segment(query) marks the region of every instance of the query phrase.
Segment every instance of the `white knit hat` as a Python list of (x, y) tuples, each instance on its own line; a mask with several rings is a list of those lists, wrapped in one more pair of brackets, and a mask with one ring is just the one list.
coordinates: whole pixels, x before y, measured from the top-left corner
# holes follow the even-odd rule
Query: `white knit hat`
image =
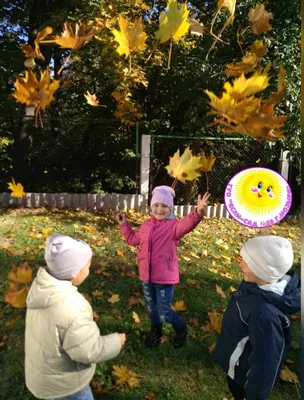
[(167, 206), (172, 210), (173, 210), (174, 202), (173, 200), (175, 196), (175, 191), (171, 187), (163, 185), (163, 186), (156, 186), (152, 192), (152, 196), (150, 204), (151, 207), (153, 204), (160, 203), (164, 204)]
[(47, 238), (45, 253), (45, 259), (47, 266), (46, 271), (58, 280), (70, 279), (74, 278), (77, 274), (86, 264), (92, 258), (92, 250), (86, 243), (81, 240), (73, 238), (69, 236), (56, 233)]
[(293, 252), (291, 244), (286, 238), (275, 236), (257, 236), (244, 243), (240, 251), (241, 256), (248, 265), (251, 271), (259, 278), (269, 283), (277, 281), (284, 276), (286, 272), (290, 269), (293, 263)]

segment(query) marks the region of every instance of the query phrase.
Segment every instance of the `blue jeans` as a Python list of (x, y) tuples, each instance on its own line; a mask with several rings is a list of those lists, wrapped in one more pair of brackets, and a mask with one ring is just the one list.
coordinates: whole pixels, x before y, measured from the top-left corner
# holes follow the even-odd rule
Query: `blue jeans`
[(94, 400), (94, 398), (89, 384), (85, 388), (75, 394), (64, 397), (53, 399), (56, 400)]
[(175, 330), (179, 330), (185, 326), (184, 322), (178, 314), (178, 313), (171, 309), (174, 290), (173, 285), (164, 285), (160, 284), (148, 283), (143, 282), (144, 296), (145, 296), (147, 311), (149, 315), (152, 327), (161, 327), (164, 321), (172, 325)]

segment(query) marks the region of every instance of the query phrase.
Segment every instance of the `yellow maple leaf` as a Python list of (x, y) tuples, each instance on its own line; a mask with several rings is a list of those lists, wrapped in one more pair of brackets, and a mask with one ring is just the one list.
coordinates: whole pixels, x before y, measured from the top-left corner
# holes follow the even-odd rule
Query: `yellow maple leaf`
[[(227, 93), (223, 93), (221, 97), (217, 97), (214, 93), (207, 90), (205, 92), (211, 100), (209, 104), (214, 108), (221, 117), (227, 118), (229, 122), (233, 122), (236, 124), (238, 124), (246, 121), (251, 114), (257, 113), (260, 107), (262, 99), (256, 98), (252, 96), (247, 98), (240, 101), (236, 101)], [(212, 111), (210, 114), (215, 112)]]
[(84, 92), (84, 96), (86, 99), (88, 104), (95, 107), (106, 107), (99, 104), (99, 100), (97, 98), (96, 94), (90, 94), (88, 90), (85, 94)]
[(247, 79), (243, 73), (239, 78), (233, 80), (232, 86), (229, 81), (224, 83), (224, 88), (227, 94), (229, 94), (234, 100), (238, 101), (264, 90), (269, 84), (269, 78), (267, 74), (260, 73), (256, 73)]
[(255, 40), (251, 46), (251, 48), (252, 52), (256, 54), (259, 57), (263, 57), (266, 53), (266, 48), (267, 48), (263, 41), (264, 40)]
[(187, 20), (189, 12), (187, 8), (187, 3), (183, 3), (179, 9), (178, 5), (177, 0), (169, 0), (167, 6), (168, 10), (167, 13), (161, 12), (159, 22), (159, 28), (156, 32), (155, 35), (159, 43), (163, 43), (167, 41), (171, 38), (177, 41), (181, 39), (189, 30), (190, 24)]
[(132, 317), (133, 317), (135, 323), (139, 324), (140, 323), (140, 319), (137, 313), (133, 311), (132, 313)]
[(192, 181), (196, 179), (202, 173), (198, 171), (201, 165), (201, 161), (200, 156), (193, 156), (191, 151), (188, 146), (180, 157), (180, 153), (179, 148), (172, 158), (170, 157), (169, 165), (164, 168), (168, 171), (169, 175), (177, 179), (183, 183), (187, 181)]
[(8, 276), (8, 280), (14, 282), (26, 284), (31, 282), (32, 280), (32, 270), (28, 265), (27, 263), (23, 263), (18, 266), (13, 266), (11, 271), (9, 272)]
[(200, 155), (200, 161), (201, 165), (200, 167), (200, 171), (204, 171), (207, 172), (211, 171), (213, 166), (216, 159), (216, 158), (212, 153), (209, 157), (209, 158), (206, 157), (204, 152), (203, 151)]
[(221, 297), (225, 299), (226, 299), (226, 296), (222, 288), (218, 285), (216, 285), (216, 291), (220, 296)]
[(146, 394), (144, 398), (147, 400), (157, 400), (156, 395), (155, 397), (154, 393), (150, 392)]
[(8, 187), (12, 192), (12, 194), (10, 194), (14, 197), (21, 198), (25, 195), (24, 189), (21, 183), (17, 183), (17, 185), (12, 177), (12, 182), (10, 182), (8, 183)]
[(115, 384), (119, 386), (124, 385), (131, 388), (140, 386), (140, 382), (141, 376), (128, 369), (126, 366), (122, 365), (114, 365), (113, 368), (112, 375), (117, 378)]
[(113, 304), (120, 301), (119, 295), (115, 294), (111, 294), (113, 295), (108, 299), (108, 302)]
[(53, 96), (56, 90), (59, 88), (60, 82), (59, 80), (50, 81), (50, 74), (48, 70), (41, 72), (40, 80), (38, 81), (35, 73), (28, 69), (25, 73), (25, 77), (18, 75), (14, 84), (16, 91), (11, 95), (16, 98), (17, 102), (24, 103), (27, 105), (37, 105), (44, 109), (54, 100)]
[(265, 102), (267, 103), (276, 104), (276, 103), (280, 103), (283, 99), (286, 92), (287, 83), (286, 80), (286, 71), (282, 65), (280, 65), (279, 72), (279, 76), (277, 88), (277, 92), (271, 94), (269, 99)]
[(214, 331), (220, 334), (221, 332), (221, 327), (222, 323), (223, 315), (222, 313), (218, 313), (215, 311), (210, 311), (212, 312), (208, 312), (208, 314), (210, 321), (211, 322), (207, 321), (206, 325), (202, 328), (204, 331), (212, 333)]
[(287, 366), (284, 366), (280, 373), (280, 378), (285, 381), (293, 383), (299, 383), (299, 381), (298, 377), (295, 373), (290, 370), (289, 370)]
[(234, 17), (235, 12), (236, 0), (218, 0), (218, 9), (225, 8), (228, 10), (232, 18), (233, 17)]
[(83, 23), (75, 23), (75, 32), (73, 29), (71, 23), (64, 23), (64, 28), (61, 36), (56, 35), (54, 41), (46, 41), (41, 43), (54, 42), (58, 45), (63, 48), (68, 48), (74, 50), (78, 50), (92, 40), (92, 39), (96, 32), (94, 28), (92, 29)]
[(146, 43), (145, 43), (147, 36), (143, 30), (142, 23), (142, 19), (140, 18), (138, 19), (131, 25), (128, 19), (120, 15), (119, 25), (120, 31), (113, 29), (112, 32), (115, 36), (115, 40), (118, 42), (119, 46), (116, 50), (120, 55), (124, 55), (127, 57), (130, 55), (131, 51), (143, 51), (146, 47)]
[(243, 57), (241, 62), (229, 64), (226, 65), (227, 68), (226, 73), (227, 76), (239, 76), (254, 71), (260, 59), (258, 55), (254, 52), (247, 52)]
[(249, 20), (252, 24), (251, 28), (254, 34), (257, 35), (268, 31), (272, 29), (272, 27), (269, 23), (269, 20), (273, 18), (273, 14), (272, 13), (268, 13), (265, 11), (265, 7), (264, 2), (263, 4), (259, 4), (254, 8), (256, 9), (251, 9), (249, 13)]
[(42, 54), (40, 50), (39, 44), (42, 43), (46, 36), (50, 35), (53, 31), (53, 29), (52, 28), (47, 26), (42, 31), (38, 32), (38, 33), (34, 42), (35, 48), (35, 52), (34, 57), (39, 59), (44, 60), (44, 56)]
[(19, 290), (19, 289), (11, 285), (10, 289), (4, 292), (4, 300), (11, 305), (16, 308), (24, 308), (26, 304), (26, 299), (28, 291), (28, 287), (23, 287), (23, 288)]
[(173, 310), (178, 312), (179, 311), (186, 311), (187, 309), (186, 305), (183, 300), (175, 302), (175, 304), (170, 307), (173, 309)]

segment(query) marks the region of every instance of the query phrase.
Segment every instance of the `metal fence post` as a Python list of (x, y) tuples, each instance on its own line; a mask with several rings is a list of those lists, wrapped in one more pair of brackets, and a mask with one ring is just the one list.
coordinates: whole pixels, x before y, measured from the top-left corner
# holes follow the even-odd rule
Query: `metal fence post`
[(150, 195), (149, 194), (149, 187), (150, 165), (150, 153), (151, 135), (142, 135), (141, 148), (141, 157), (140, 170), (141, 168), (140, 175), (140, 194), (146, 196)]

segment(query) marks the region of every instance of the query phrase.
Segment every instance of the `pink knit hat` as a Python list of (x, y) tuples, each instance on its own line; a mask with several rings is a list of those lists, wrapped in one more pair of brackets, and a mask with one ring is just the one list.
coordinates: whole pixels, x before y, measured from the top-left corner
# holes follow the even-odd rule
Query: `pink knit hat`
[(174, 202), (173, 204), (173, 199), (175, 196), (175, 192), (171, 187), (167, 186), (158, 186), (156, 187), (155, 187), (152, 193), (152, 197), (151, 199), (150, 206), (157, 203), (161, 203), (166, 205), (167, 206), (172, 210), (173, 210)]

